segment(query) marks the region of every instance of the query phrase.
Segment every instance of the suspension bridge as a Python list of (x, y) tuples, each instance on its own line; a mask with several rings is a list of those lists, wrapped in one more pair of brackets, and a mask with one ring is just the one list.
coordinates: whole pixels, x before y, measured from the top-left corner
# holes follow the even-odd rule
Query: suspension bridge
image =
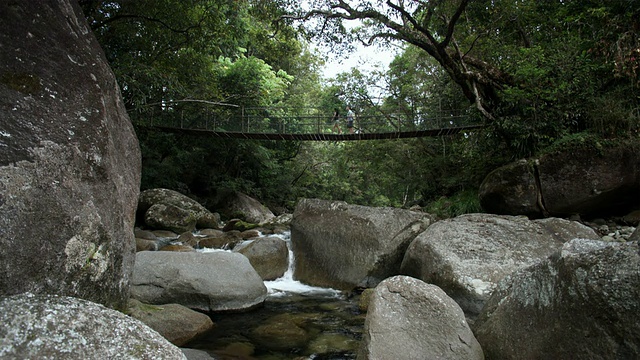
[(327, 114), (325, 110), (314, 108), (256, 107), (242, 107), (231, 105), (221, 109), (182, 101), (180, 104), (165, 105), (147, 108), (135, 114), (136, 124), (166, 132), (223, 138), (267, 140), (338, 141), (396, 139), (406, 138), (447, 136), (479, 129), (484, 126), (478, 117), (448, 112), (414, 113), (385, 113), (373, 108), (363, 109), (355, 114), (353, 133), (347, 126), (344, 110), (337, 120), (332, 113)]

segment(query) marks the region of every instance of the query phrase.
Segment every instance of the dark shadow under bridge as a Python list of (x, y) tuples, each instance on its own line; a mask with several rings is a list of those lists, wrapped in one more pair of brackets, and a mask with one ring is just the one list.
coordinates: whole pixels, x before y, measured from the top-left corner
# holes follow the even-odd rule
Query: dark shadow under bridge
[(362, 140), (399, 139), (405, 138), (447, 136), (465, 132), (469, 132), (484, 126), (476, 117), (440, 112), (417, 114), (387, 114), (374, 109), (363, 109), (356, 113), (353, 123), (353, 133), (349, 132), (344, 110), (337, 120), (339, 128), (335, 126), (336, 120), (332, 114), (323, 113), (321, 109), (313, 108), (257, 107), (246, 108), (229, 105), (223, 109), (204, 106), (185, 106), (185, 102), (175, 105), (152, 108), (135, 114), (136, 124), (166, 132), (223, 138), (266, 140), (339, 141)]

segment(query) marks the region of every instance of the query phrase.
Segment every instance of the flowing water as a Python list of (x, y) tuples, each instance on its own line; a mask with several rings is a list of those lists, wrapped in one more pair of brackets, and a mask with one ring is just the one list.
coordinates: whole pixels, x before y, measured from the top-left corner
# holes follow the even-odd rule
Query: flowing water
[[(222, 360), (239, 359), (258, 359), (271, 360), (302, 359), (325, 360), (355, 359), (362, 333), (365, 315), (359, 311), (357, 304), (359, 295), (345, 293), (332, 289), (309, 286), (293, 279), (293, 253), (289, 250), (289, 268), (282, 278), (264, 283), (269, 293), (263, 307), (243, 313), (223, 314), (215, 314), (211, 316), (215, 324), (214, 329), (200, 338), (184, 346), (206, 351), (216, 359)], [(290, 250), (290, 233), (281, 235)]]

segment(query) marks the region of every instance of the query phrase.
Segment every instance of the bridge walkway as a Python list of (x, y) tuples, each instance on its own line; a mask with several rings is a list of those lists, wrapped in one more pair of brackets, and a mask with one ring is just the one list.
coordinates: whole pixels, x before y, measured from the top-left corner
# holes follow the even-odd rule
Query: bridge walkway
[(224, 138), (262, 140), (334, 141), (349, 141), (394, 139), (449, 136), (482, 128), (484, 124), (472, 116), (446, 113), (418, 114), (391, 114), (375, 113), (370, 109), (363, 109), (355, 118), (354, 124), (355, 132), (349, 134), (344, 116), (338, 119), (342, 133), (335, 133), (333, 116), (324, 114), (320, 108), (286, 108), (276, 107), (215, 109), (180, 106), (164, 107), (135, 116), (137, 125), (156, 129), (161, 131), (191, 135)]

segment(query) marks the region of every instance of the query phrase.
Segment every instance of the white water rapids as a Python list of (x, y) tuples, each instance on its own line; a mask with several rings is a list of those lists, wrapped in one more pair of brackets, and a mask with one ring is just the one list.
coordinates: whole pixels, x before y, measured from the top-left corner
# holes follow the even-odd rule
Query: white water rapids
[[(291, 248), (291, 235), (289, 230), (281, 234), (269, 235), (281, 238), (286, 243), (289, 254), (289, 261), (288, 268), (282, 277), (272, 281), (265, 281), (264, 283), (268, 290), (268, 296), (273, 297), (282, 297), (292, 294), (296, 294), (308, 296), (333, 297), (339, 297), (342, 295), (340, 291), (329, 288), (316, 287), (305, 284), (293, 279), (295, 259), (294, 254)], [(231, 250), (209, 249), (206, 248), (198, 251), (206, 252), (223, 251), (229, 251)], [(246, 240), (250, 242), (254, 240)]]

